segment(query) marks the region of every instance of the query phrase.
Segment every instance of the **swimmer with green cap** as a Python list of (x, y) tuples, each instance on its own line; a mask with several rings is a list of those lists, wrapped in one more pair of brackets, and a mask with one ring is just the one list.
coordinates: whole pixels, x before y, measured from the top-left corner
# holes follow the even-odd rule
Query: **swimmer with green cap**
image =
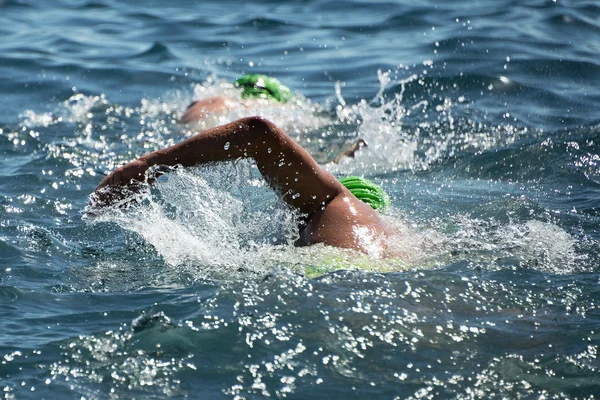
[(242, 88), (242, 98), (256, 98), (273, 100), (274, 101), (284, 103), (290, 100), (292, 96), (290, 89), (282, 84), (276, 79), (265, 75), (257, 74), (248, 74), (236, 80), (235, 85), (237, 87)]
[[(235, 80), (234, 87), (241, 89), (240, 96), (242, 100), (236, 100), (221, 96), (216, 96), (192, 102), (187, 108), (179, 122), (183, 124), (193, 124), (206, 119), (209, 115), (213, 115), (225, 112), (225, 111), (247, 106), (246, 101), (256, 100), (260, 100), (283, 104), (293, 99), (293, 95), (290, 89), (284, 85), (277, 79), (261, 74), (247, 74)], [(332, 160), (333, 163), (339, 163), (343, 158), (348, 157), (353, 158), (356, 152), (367, 145), (361, 138), (351, 144)]]
[(148, 170), (155, 166), (173, 166), (180, 165), (186, 167), (217, 162), (232, 161), (242, 158), (253, 158), (259, 170), (271, 187), (290, 207), (300, 213), (298, 246), (320, 243), (336, 247), (354, 249), (370, 255), (386, 255), (388, 237), (394, 233), (393, 229), (384, 222), (377, 211), (389, 204), (389, 199), (380, 187), (365, 179), (357, 177), (349, 177), (339, 181), (315, 161), (312, 156), (282, 130), (269, 121), (261, 117), (248, 117), (228, 124), (209, 129), (173, 146), (152, 152), (117, 169), (101, 181), (92, 199), (92, 207), (100, 207), (122, 203), (125, 197), (141, 182), (147, 181), (151, 184), (157, 176), (149, 176)]
[(230, 109), (247, 106), (247, 101), (254, 99), (261, 100), (266, 100), (278, 103), (286, 103), (292, 99), (293, 95), (289, 88), (284, 85), (275, 78), (260, 74), (246, 74), (235, 81), (234, 87), (241, 89), (240, 100), (231, 99), (224, 96), (216, 96), (192, 102), (180, 119), (180, 123), (186, 124), (195, 123), (205, 119), (212, 114), (218, 114)]

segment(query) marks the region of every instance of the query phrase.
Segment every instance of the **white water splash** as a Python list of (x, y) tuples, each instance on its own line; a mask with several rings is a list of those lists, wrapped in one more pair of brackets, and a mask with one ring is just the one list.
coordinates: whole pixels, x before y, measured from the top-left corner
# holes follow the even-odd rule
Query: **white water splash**
[(32, 110), (27, 110), (20, 114), (19, 113), (19, 117), (22, 121), (22, 125), (27, 128), (46, 127), (62, 122), (62, 117), (55, 117), (52, 113), (48, 112), (44, 113), (38, 113)]
[(90, 95), (90, 96), (80, 93), (76, 93), (63, 103), (62, 105), (67, 114), (66, 119), (72, 122), (86, 122), (93, 117), (93, 110), (96, 108), (100, 108), (107, 107), (109, 103), (104, 94), (97, 96)]
[[(487, 260), (502, 263), (502, 259), (516, 260), (524, 266), (555, 274), (569, 274), (579, 270), (584, 257), (576, 251), (577, 239), (553, 223), (532, 220), (521, 223), (509, 223), (505, 225), (500, 225), (492, 220), (471, 219), (467, 216), (459, 216), (459, 230), (454, 234), (446, 238), (439, 254), (444, 253), (446, 257), (451, 253), (466, 256), (470, 261)], [(514, 261), (510, 261), (509, 265), (514, 265)], [(444, 263), (449, 262), (445, 258)]]
[(32, 110), (26, 110), (18, 116), (22, 121), (22, 125), (28, 128), (47, 127), (58, 124), (64, 121), (73, 122), (78, 122), (82, 123), (87, 122), (92, 118), (94, 110), (98, 108), (107, 107), (109, 103), (104, 94), (97, 96), (89, 95), (85, 95), (81, 93), (77, 93), (72, 95), (69, 99), (62, 102), (57, 109), (51, 112), (39, 112)]
[[(402, 126), (402, 121), (408, 112), (402, 104), (403, 90), (390, 100), (384, 99), (383, 92), (390, 83), (389, 73), (383, 73), (379, 71), (380, 90), (372, 102), (382, 104), (378, 107), (373, 107), (364, 99), (357, 104), (347, 105), (342, 96), (339, 82), (336, 86), (336, 93), (340, 104), (336, 108), (337, 118), (344, 123), (358, 123), (357, 137), (362, 138), (369, 146), (358, 151), (353, 159), (349, 158), (343, 159), (340, 165), (329, 165), (330, 170), (338, 173), (367, 175), (377, 173), (411, 169), (415, 163), (415, 151), (417, 150), (418, 138), (417, 134), (405, 131)], [(415, 79), (417, 76), (412, 76), (406, 80), (398, 82), (401, 86)]]
[(575, 272), (580, 264), (580, 257), (575, 250), (576, 239), (558, 226), (551, 223), (532, 220), (522, 224), (511, 224), (500, 229), (497, 234), (502, 241), (513, 248), (513, 253), (521, 258), (532, 267), (556, 274), (567, 274)]
[(295, 217), (266, 185), (250, 162), (239, 162), (230, 164), (221, 164), (185, 170), (178, 169), (170, 173), (168, 179), (161, 179), (153, 185), (152, 196), (147, 196), (142, 205), (126, 211), (114, 210), (102, 214), (95, 220), (113, 222), (126, 229), (137, 233), (158, 252), (169, 267), (190, 266), (211, 277), (226, 277), (234, 275), (239, 269), (258, 270), (265, 268), (257, 261), (264, 248), (278, 246), (285, 248), (292, 245), (293, 240), (297, 237)]

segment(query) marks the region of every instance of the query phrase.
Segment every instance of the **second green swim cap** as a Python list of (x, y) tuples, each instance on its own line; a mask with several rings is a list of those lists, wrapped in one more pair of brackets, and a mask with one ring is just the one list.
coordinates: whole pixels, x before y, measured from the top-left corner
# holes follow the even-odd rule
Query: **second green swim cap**
[(381, 187), (368, 180), (367, 179), (355, 176), (349, 176), (339, 180), (350, 192), (360, 200), (370, 205), (374, 209), (380, 209), (388, 206), (390, 202), (389, 197)]
[(248, 74), (241, 77), (235, 81), (235, 86), (243, 89), (242, 94), (242, 98), (258, 98), (271, 99), (280, 102), (286, 102), (292, 98), (292, 94), (289, 88), (282, 84), (276, 79), (265, 75), (257, 74)]

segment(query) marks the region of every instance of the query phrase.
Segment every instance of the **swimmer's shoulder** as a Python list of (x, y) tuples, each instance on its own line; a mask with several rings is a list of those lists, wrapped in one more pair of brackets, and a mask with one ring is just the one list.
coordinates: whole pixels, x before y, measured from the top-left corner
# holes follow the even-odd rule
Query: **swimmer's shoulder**
[(332, 246), (343, 248), (350, 248), (362, 251), (366, 253), (380, 253), (384, 251), (386, 246), (386, 239), (389, 233), (389, 228), (376, 211), (367, 204), (359, 200), (344, 189), (342, 193), (337, 196), (323, 208), (318, 210), (309, 217), (301, 232), (301, 242), (308, 244), (321, 243)]

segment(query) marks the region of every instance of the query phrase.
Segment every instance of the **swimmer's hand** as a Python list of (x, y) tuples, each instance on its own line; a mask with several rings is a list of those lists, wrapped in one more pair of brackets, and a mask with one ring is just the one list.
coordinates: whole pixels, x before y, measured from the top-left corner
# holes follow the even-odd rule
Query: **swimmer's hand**
[(112, 205), (117, 205), (121, 207), (127, 206), (132, 202), (128, 201), (132, 194), (139, 193), (145, 182), (151, 183), (155, 180), (155, 176), (151, 179), (147, 178), (146, 173), (149, 167), (148, 163), (142, 158), (129, 163), (117, 169), (103, 179), (94, 192), (90, 205), (95, 208), (100, 208)]
[(355, 153), (364, 147), (368, 147), (367, 143), (361, 138), (358, 138), (354, 143), (347, 148), (333, 160), (333, 163), (339, 164), (342, 159), (346, 157), (353, 158), (355, 157)]

